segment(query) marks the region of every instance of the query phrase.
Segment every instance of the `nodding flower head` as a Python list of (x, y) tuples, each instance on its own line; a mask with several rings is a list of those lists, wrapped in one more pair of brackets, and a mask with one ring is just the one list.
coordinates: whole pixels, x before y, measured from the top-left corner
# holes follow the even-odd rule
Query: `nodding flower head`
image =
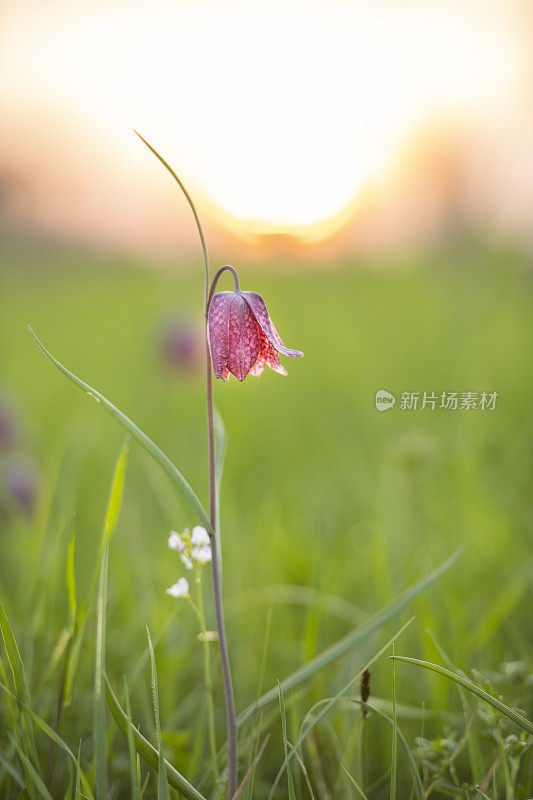
[(302, 352), (286, 348), (269, 316), (264, 299), (256, 292), (224, 291), (213, 294), (210, 302), (208, 317), (208, 339), (215, 377), (228, 381), (230, 373), (241, 382), (249, 374), (256, 376), (261, 375), (265, 365), (282, 374), (287, 374), (279, 359), (280, 354), (293, 358), (304, 356)]

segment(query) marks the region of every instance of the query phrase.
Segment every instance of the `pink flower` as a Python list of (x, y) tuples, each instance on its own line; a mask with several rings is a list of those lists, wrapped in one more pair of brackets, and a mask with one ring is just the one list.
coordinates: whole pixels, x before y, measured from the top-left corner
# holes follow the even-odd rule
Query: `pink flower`
[(215, 376), (227, 381), (231, 372), (239, 381), (243, 381), (248, 374), (259, 376), (263, 371), (265, 364), (275, 371), (285, 375), (287, 370), (280, 364), (279, 354), (294, 358), (303, 356), (302, 352), (285, 347), (270, 318), (263, 298), (255, 292), (237, 292), (225, 291), (214, 294), (210, 302), (208, 318), (208, 334), (211, 357)]

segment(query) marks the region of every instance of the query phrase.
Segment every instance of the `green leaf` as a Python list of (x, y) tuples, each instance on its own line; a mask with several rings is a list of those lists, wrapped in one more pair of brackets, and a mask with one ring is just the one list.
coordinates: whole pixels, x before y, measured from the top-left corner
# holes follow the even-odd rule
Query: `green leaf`
[(95, 783), (97, 800), (108, 800), (107, 750), (106, 706), (104, 688), (106, 632), (107, 580), (108, 574), (108, 546), (106, 541), (101, 563), (97, 602), (97, 622), (95, 652), (94, 690), (94, 729)]
[[(159, 753), (153, 746), (138, 730), (131, 722), (119, 703), (112, 689), (107, 676), (104, 676), (105, 681), (107, 701), (114, 717), (119, 727), (126, 736), (129, 728), (134, 739), (136, 749), (139, 754), (154, 771), (158, 774), (159, 760)], [(173, 788), (189, 800), (207, 800), (204, 796), (194, 787), (165, 759), (165, 765), (168, 781)]]
[(525, 717), (488, 693), (469, 680), (445, 668), (435, 664), (421, 660), (408, 657), (394, 656), (395, 660), (417, 665), (433, 671), (454, 681), (489, 704), (528, 733), (533, 734), (533, 723)]
[(153, 699), (154, 718), (157, 742), (158, 746), (158, 800), (169, 800), (168, 786), (166, 772), (160, 721), (158, 684), (154, 650), (148, 627), (147, 628), (147, 633), (150, 656), (151, 668), (151, 680)]
[[(371, 617), (360, 626), (353, 630), (282, 681), (281, 686), (284, 693), (294, 688), (362, 642), (405, 607), (409, 602), (433, 583), (456, 562), (462, 551), (461, 547), (446, 561), (422, 580), (412, 586), (403, 593), (392, 603)], [(237, 725), (241, 726), (253, 715), (278, 697), (277, 685), (260, 697), (240, 714), (237, 719)]]
[(31, 332), (40, 348), (47, 358), (68, 378), (86, 393), (97, 401), (127, 432), (134, 439), (140, 443), (162, 468), (170, 479), (183, 495), (190, 506), (195, 513), (201, 525), (212, 535), (214, 534), (209, 518), (199, 499), (192, 488), (178, 469), (154, 442), (131, 420), (101, 394), (67, 369), (46, 349), (30, 327)]

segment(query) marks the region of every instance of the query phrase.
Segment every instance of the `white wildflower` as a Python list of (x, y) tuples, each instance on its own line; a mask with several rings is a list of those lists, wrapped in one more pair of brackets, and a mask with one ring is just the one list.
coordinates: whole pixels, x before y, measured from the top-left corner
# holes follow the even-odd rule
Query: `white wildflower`
[(174, 584), (166, 590), (166, 593), (176, 598), (183, 598), (189, 596), (189, 585), (188, 580), (182, 577)]
[(191, 570), (193, 567), (192, 561), (190, 559), (185, 553), (180, 554), (180, 558), (186, 569)]
[(203, 566), (212, 560), (211, 546), (207, 545), (206, 546), (198, 547), (193, 548), (191, 554), (192, 558), (196, 560), (202, 566)]
[(180, 553), (184, 551), (184, 544), (179, 534), (175, 531), (171, 531), (168, 540), (168, 544), (169, 548), (175, 550)]
[(205, 528), (199, 526), (195, 526), (192, 531), (191, 542), (194, 546), (198, 548), (202, 548), (210, 544), (210, 538)]

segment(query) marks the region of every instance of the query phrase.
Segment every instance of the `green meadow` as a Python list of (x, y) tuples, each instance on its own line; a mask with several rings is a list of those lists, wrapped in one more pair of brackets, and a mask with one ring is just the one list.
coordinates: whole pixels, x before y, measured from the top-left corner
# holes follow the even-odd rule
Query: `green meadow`
[[(305, 351), (304, 359), (283, 359), (287, 378), (266, 370), (262, 377), (215, 384), (215, 402), (228, 437), (220, 509), (226, 620), (238, 714), (273, 687), (273, 700), (249, 715), (240, 728), (240, 780), (244, 777), (267, 732), (271, 735), (254, 773), (239, 796), (248, 800), (453, 797), (527, 800), (533, 795), (533, 735), (502, 710), (448, 677), (415, 664), (391, 660), (390, 639), (413, 617), (413, 621), (394, 643), (394, 653), (443, 666), (531, 720), (533, 716), (533, 492), (532, 271), (527, 256), (507, 248), (455, 242), (435, 253), (377, 262), (352, 260), (337, 264), (239, 264), (242, 288), (260, 292), (286, 345)], [(160, 466), (133, 440), (129, 443), (120, 513), (109, 542), (106, 596), (101, 544), (115, 468), (126, 434), (98, 403), (71, 384), (39, 351), (27, 323), (58, 360), (119, 407), (165, 452), (207, 504), (207, 461), (203, 361), (195, 372), (170, 368), (161, 356), (162, 333), (174, 319), (202, 327), (203, 272), (200, 260), (165, 267), (75, 251), (6, 245), (0, 275), (0, 394), (11, 416), (14, 432), (0, 453), (0, 601), (4, 610), (0, 710), (0, 798), (97, 797), (128, 798), (185, 797), (159, 769), (147, 627), (154, 646), (162, 750), (168, 761), (208, 800), (224, 797), (224, 705), (216, 642), (210, 644), (221, 783), (213, 777), (206, 713), (203, 646), (195, 613), (187, 601), (167, 596), (165, 589), (188, 573), (166, 543), (169, 533), (198, 523)], [(104, 671), (123, 709), (130, 703), (133, 723), (156, 749), (152, 768), (119, 728), (102, 693)], [(356, 628), (363, 631), (345, 651), (278, 696), (277, 684)], [(30, 515), (10, 496), (6, 477), (13, 465), (38, 473), (38, 492)], [(498, 393), (494, 409), (439, 409), (442, 392)], [(397, 598), (458, 551), (462, 553), (438, 578), (403, 605)], [(402, 392), (436, 393), (436, 408), (401, 408)], [(367, 716), (363, 720), (358, 674), (385, 647), (371, 669)], [(215, 629), (208, 566), (202, 573), (208, 628)], [(382, 388), (396, 395), (395, 408), (378, 413), (374, 394)], [(317, 713), (353, 679), (346, 691), (291, 749)]]

